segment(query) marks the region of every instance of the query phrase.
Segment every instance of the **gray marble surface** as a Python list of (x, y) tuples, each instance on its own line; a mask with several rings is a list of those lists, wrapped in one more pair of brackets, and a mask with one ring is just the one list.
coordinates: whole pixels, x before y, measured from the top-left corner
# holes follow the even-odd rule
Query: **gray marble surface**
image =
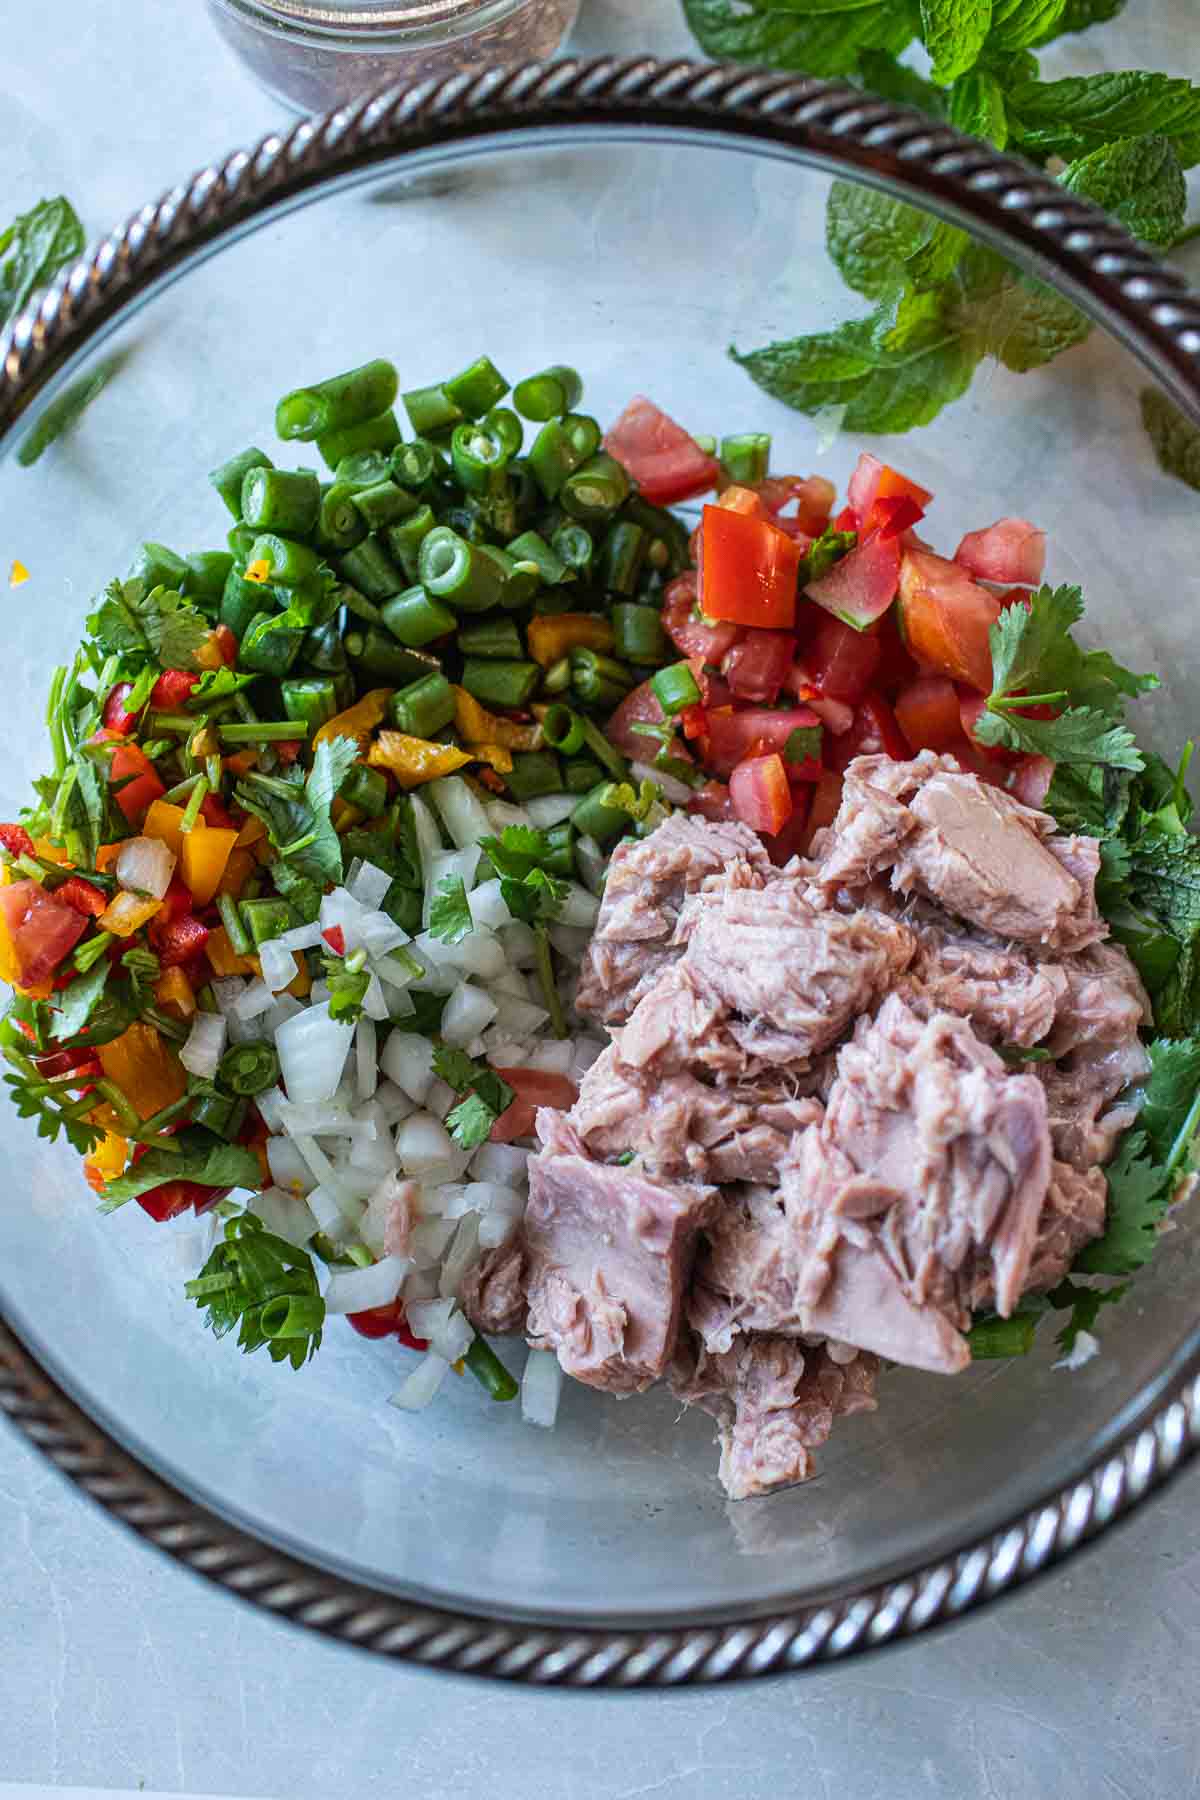
[[(632, 1800), (643, 1795), (760, 1800), (781, 1793), (846, 1800), (1109, 1795), (1135, 1800), (1200, 1794), (1200, 1743), (1194, 1681), (1200, 1610), (1200, 1470), (1181, 1478), (1165, 1497), (1068, 1569), (952, 1632), (823, 1674), (736, 1690), (625, 1698), (537, 1695), (395, 1670), (271, 1624), (167, 1564), (94, 1510), (9, 1431), (0, 1431), (0, 1794), (10, 1782), (309, 1800), (409, 1793), (430, 1800), (481, 1792), (496, 1800), (543, 1792), (569, 1800)], [(0, 141), (7, 214), (46, 190), (69, 192), (99, 230), (218, 151), (252, 139), (277, 121), (277, 110), (226, 58), (198, 0), (60, 0), (56, 8), (7, 7), (0, 71)], [(1122, 21), (1070, 46), (1070, 67), (1147, 66), (1200, 74), (1193, 0), (1133, 0)], [(688, 50), (676, 0), (586, 0), (575, 43), (580, 50)]]

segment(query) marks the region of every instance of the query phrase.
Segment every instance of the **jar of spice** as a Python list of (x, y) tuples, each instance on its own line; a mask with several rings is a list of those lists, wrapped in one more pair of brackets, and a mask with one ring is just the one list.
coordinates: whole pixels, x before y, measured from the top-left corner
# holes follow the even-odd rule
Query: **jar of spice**
[(483, 64), (514, 62), (553, 55), (575, 22), (581, 0), (372, 0), (207, 0), (218, 30), (264, 88), (287, 106), (306, 113), (328, 110), (366, 92), (397, 82), (460, 72)]

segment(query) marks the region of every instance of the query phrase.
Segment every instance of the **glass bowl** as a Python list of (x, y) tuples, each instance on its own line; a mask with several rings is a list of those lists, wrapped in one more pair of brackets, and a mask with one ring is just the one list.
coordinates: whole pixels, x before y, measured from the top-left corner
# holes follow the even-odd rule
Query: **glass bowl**
[[(1000, 249), (1088, 312), (1098, 325), (1086, 343), (1036, 374), (982, 367), (967, 395), (905, 440), (867, 441), (936, 493), (936, 542), (1009, 512), (1031, 513), (1049, 534), (1051, 577), (1084, 584), (1091, 636), (1168, 679), (1142, 716), (1162, 749), (1177, 752), (1195, 708), (1196, 496), (1159, 472), (1138, 420), (1138, 391), (1154, 379), (1200, 417), (1200, 306), (1180, 280), (1099, 213), (1023, 165), (857, 91), (783, 77), (650, 60), (534, 66), (383, 95), (218, 163), (143, 211), (75, 268), (0, 346), (1, 554), (31, 571), (10, 599), (0, 751), (9, 816), (40, 766), (47, 674), (75, 646), (83, 609), (146, 537), (191, 550), (224, 529), (204, 473), (237, 446), (270, 438), (274, 399), (304, 379), (389, 354), (409, 387), (437, 379), (485, 349), (508, 372), (574, 362), (601, 418), (643, 388), (697, 431), (770, 429), (780, 466), (846, 479), (861, 443), (767, 400), (724, 353), (840, 320), (853, 308), (823, 250), (824, 203), (833, 176), (902, 196)], [(842, 1422), (809, 1486), (731, 1505), (717, 1489), (710, 1422), (659, 1393), (622, 1403), (569, 1385), (555, 1434), (536, 1433), (465, 1381), (418, 1417), (388, 1407), (406, 1353), (331, 1326), (317, 1361), (299, 1374), (211, 1339), (181, 1290), (197, 1249), (185, 1229), (153, 1225), (134, 1208), (98, 1219), (71, 1152), (44, 1144), (6, 1108), (0, 1126), (9, 1176), (0, 1222), (0, 1400), (17, 1423), (99, 1501), (176, 1558), (284, 1617), (392, 1656), (518, 1680), (616, 1686), (724, 1679), (804, 1666), (879, 1644), (959, 1614), (1060, 1559), (1136, 1503), (1190, 1454), (1198, 1425), (1197, 1233), (1178, 1229), (1103, 1328), (1103, 1353), (1076, 1373), (1056, 1369), (1048, 1333), (1025, 1361), (982, 1365), (955, 1382), (900, 1370), (886, 1376), (880, 1411)], [(30, 468), (15, 456), (63, 387), (117, 358), (122, 367), (75, 429)]]
[(208, 0), (209, 12), (220, 34), (268, 93), (295, 110), (306, 112), (330, 108), (389, 83), (452, 75), (488, 64), (552, 56), (576, 21), (580, 0)]

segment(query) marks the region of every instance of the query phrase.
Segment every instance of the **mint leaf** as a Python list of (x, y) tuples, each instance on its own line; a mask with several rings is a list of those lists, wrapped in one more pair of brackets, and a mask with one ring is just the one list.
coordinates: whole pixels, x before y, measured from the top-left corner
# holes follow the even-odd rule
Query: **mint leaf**
[(342, 846), (331, 819), (330, 807), (350, 766), (358, 758), (355, 740), (338, 737), (318, 744), (307, 780), (297, 767), (271, 777), (252, 770), (240, 782), (233, 797), (266, 825), (271, 843), (297, 875), (327, 886), (343, 880)]
[(682, 0), (687, 24), (707, 54), (717, 59), (746, 61), (827, 77), (854, 73), (863, 51), (876, 50), (898, 55), (915, 37), (915, 21), (908, 5), (891, 0), (869, 0), (855, 5), (852, 0), (802, 0), (784, 9), (774, 0)]
[(1052, 82), (1031, 81), (1018, 84), (1008, 95), (1009, 116), (1022, 149), (1043, 158), (1055, 154), (1073, 159), (1117, 139), (1156, 133), (1175, 141), (1185, 168), (1200, 158), (1200, 88), (1183, 78), (1147, 71), (1124, 71), (1069, 78)]
[(927, 243), (935, 222), (930, 215), (859, 183), (837, 180), (831, 185), (826, 208), (826, 249), (846, 284), (869, 299), (885, 299), (905, 285), (905, 264)]
[(928, 423), (968, 387), (979, 353), (948, 317), (934, 330), (927, 311), (918, 334), (909, 317), (898, 317), (898, 308), (885, 305), (867, 318), (850, 322), (832, 331), (786, 340), (743, 354), (734, 349), (730, 353), (764, 391), (801, 412), (813, 414), (828, 406), (844, 406), (843, 429), (848, 432), (895, 433)]
[(1141, 416), (1159, 464), (1163, 471), (1200, 491), (1200, 426), (1193, 422), (1159, 389), (1145, 388), (1140, 395)]
[(1037, 279), (1023, 274), (983, 244), (969, 244), (961, 260), (962, 293), (956, 317), (960, 329), (972, 344), (976, 357), (991, 355), (1015, 372), (1024, 372), (1047, 363), (1088, 336), (1092, 325), (1073, 305)]
[(126, 349), (106, 359), (89, 374), (70, 384), (48, 407), (17, 451), (17, 463), (23, 467), (33, 466), (52, 444), (69, 432), (128, 359), (132, 351)]
[(431, 904), (429, 929), (432, 936), (449, 945), (457, 944), (473, 930), (473, 924), (463, 878), (456, 875), (443, 879)]
[(961, 75), (950, 90), (949, 121), (960, 131), (989, 142), (1002, 151), (1008, 140), (1008, 122), (1003, 89), (997, 77), (985, 68), (977, 67)]
[(1038, 43), (1044, 44), (1068, 34), (1084, 32), (1093, 25), (1107, 22), (1120, 15), (1128, 0), (1067, 0), (1065, 5), (1055, 25)]
[(946, 97), (944, 91), (926, 80), (908, 67), (881, 51), (865, 50), (859, 60), (859, 76), (867, 90), (883, 98), (916, 108), (939, 120), (946, 118)]
[(947, 86), (977, 62), (992, 21), (992, 0), (920, 0), (921, 33), (932, 64), (931, 75), (934, 83)]
[(1070, 163), (1061, 179), (1065, 188), (1091, 199), (1115, 216), (1136, 236), (1160, 248), (1170, 248), (1184, 223), (1187, 203), (1186, 181), (1176, 152), (1168, 138), (1153, 135), (1119, 140), (1101, 147)]
[(39, 202), (27, 213), (18, 216), (0, 236), (0, 321), (0, 327), (23, 309), (34, 292), (49, 283), (70, 263), (83, 253), (86, 242), (81, 222), (70, 202), (62, 195)]
[(1055, 34), (1066, 6), (1066, 0), (993, 0), (992, 20), (986, 43), (987, 51), (1013, 52), (1044, 42)]

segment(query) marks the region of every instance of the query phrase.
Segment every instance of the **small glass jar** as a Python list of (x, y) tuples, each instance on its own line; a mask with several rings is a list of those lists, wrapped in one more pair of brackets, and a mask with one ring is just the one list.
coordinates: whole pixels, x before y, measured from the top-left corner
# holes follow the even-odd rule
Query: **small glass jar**
[(516, 62), (553, 55), (576, 20), (581, 0), (311, 0), (207, 0), (217, 29), (263, 87), (287, 106), (306, 113), (324, 111), (393, 82), (450, 74), (488, 63)]

